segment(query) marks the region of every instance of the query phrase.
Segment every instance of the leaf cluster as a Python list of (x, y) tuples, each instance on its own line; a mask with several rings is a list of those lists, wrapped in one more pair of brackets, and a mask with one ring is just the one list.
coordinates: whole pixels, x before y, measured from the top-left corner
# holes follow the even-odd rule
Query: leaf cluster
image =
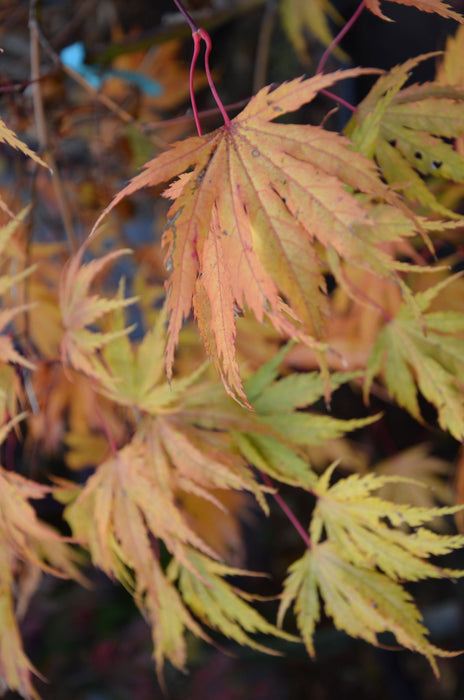
[[(464, 535), (446, 532), (443, 519), (460, 511), (446, 487), (434, 498), (430, 488), (448, 468), (422, 443), (371, 469), (347, 436), (379, 422), (381, 414), (335, 416), (330, 411), (331, 396), (342, 386), (368, 401), (374, 393), (404, 410), (433, 435), (442, 432), (461, 442), (464, 436), (462, 277), (434, 261), (435, 251), (449, 239), (458, 242), (464, 218), (452, 200), (464, 193), (464, 87), (458, 49), (464, 50), (462, 29), (446, 50), (436, 81), (406, 87), (410, 72), (427, 56), (415, 58), (380, 76), (341, 134), (320, 126), (280, 121), (341, 81), (367, 72), (353, 68), (261, 88), (238, 115), (210, 133), (179, 140), (151, 159), (100, 214), (87, 241), (70, 257), (60, 245), (30, 242), (25, 224), (27, 210), (14, 217), (5, 202), (0, 204), (9, 220), (0, 229), (0, 437), (5, 465), (0, 467), (0, 675), (7, 686), (27, 698), (38, 697), (30, 676), (34, 670), (22, 648), (18, 623), (43, 572), (84, 582), (81, 557), (129, 590), (152, 631), (154, 658), (160, 680), (167, 661), (182, 671), (187, 667), (189, 634), (210, 642), (218, 634), (240, 645), (274, 654), (272, 639), (303, 643), (314, 656), (314, 635), (323, 613), (339, 628), (376, 646), (380, 633), (391, 632), (401, 646), (424, 655), (438, 676), (438, 659), (452, 655), (429, 641), (421, 614), (406, 584), (429, 578), (460, 578), (464, 572), (441, 566), (439, 558), (464, 547)], [(305, 551), (285, 572), (276, 623), (256, 608), (255, 598), (236, 584), (238, 577), (263, 575), (246, 569), (241, 523), (259, 508), (268, 517), (274, 501), (283, 508), (304, 542)], [(149, 186), (170, 200), (161, 245), (166, 275), (165, 290), (151, 279), (158, 252), (122, 247), (100, 255), (96, 245), (117, 226), (116, 205)], [(306, 4), (293, 0), (280, 6), (285, 28), (301, 56), (307, 51), (298, 25), (312, 21), (307, 7), (315, 7), (314, 35), (329, 45), (328, 1)], [(43, 485), (17, 472), (8, 444), (23, 446), (24, 454), (60, 455), (67, 463), (69, 478)], [(39, 518), (31, 502), (47, 498), (60, 502), (71, 535), (67, 538)], [(304, 525), (283, 501), (278, 488), (284, 484), (307, 497), (308, 509)], [(0, 120), (0, 140), (33, 160), (38, 168), (46, 164)], [(440, 0), (417, 0), (416, 7), (462, 21), (461, 17)], [(132, 251), (136, 269), (112, 285), (111, 272)], [(424, 399), (437, 414), (432, 431), (421, 411)], [(282, 629), (288, 611), (294, 612), (298, 637)], [(338, 463), (357, 472), (335, 479)], [(366, 6), (383, 18), (377, 1)]]

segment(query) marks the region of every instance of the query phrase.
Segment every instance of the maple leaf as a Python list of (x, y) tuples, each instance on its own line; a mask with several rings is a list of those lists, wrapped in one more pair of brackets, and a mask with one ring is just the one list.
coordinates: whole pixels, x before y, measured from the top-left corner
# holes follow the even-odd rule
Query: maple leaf
[[(334, 439), (378, 420), (378, 415), (346, 421), (300, 409), (307, 408), (322, 398), (325, 392), (325, 378), (318, 372), (291, 375), (276, 380), (279, 366), (291, 348), (291, 343), (281, 349), (277, 354), (249, 378), (245, 384), (246, 392), (255, 412), (252, 420), (239, 431), (234, 429), (233, 436), (243, 455), (259, 469), (273, 478), (292, 485), (312, 489), (318, 477), (308, 464), (307, 448), (324, 444), (328, 440)], [(342, 384), (356, 377), (357, 373), (335, 373), (330, 376), (330, 389), (334, 390)]]
[(450, 277), (425, 291), (415, 295), (415, 301), (422, 314), (422, 321), (413, 315), (410, 309), (402, 305), (397, 315), (385, 325), (375, 342), (368, 360), (365, 384), (366, 399), (374, 377), (382, 370), (386, 385), (392, 396), (418, 420), (422, 420), (417, 395), (417, 389), (437, 409), (439, 425), (461, 441), (464, 435), (464, 404), (461, 385), (461, 379), (464, 368), (464, 341), (456, 334), (464, 329), (464, 319), (461, 312), (451, 311), (425, 312), (440, 291), (456, 277)]
[[(12, 243), (14, 235), (27, 214), (29, 208), (25, 208), (16, 217), (0, 228), (0, 254), (3, 264), (3, 272), (0, 276), (0, 295), (2, 308), (0, 312), (0, 422), (10, 418), (16, 414), (18, 404), (23, 397), (23, 388), (13, 365), (19, 365), (32, 371), (36, 366), (22, 354), (15, 343), (15, 326), (18, 318), (31, 308), (34, 304), (18, 304), (18, 298), (21, 298), (21, 284), (31, 273), (35, 268), (34, 264), (18, 272), (18, 262), (15, 257), (15, 247)], [(14, 299), (14, 305), (9, 308)]]
[(212, 489), (210, 493), (210, 500), (206, 499), (185, 491), (177, 491), (176, 499), (185, 514), (189, 524), (212, 549), (220, 555), (221, 559), (232, 565), (243, 565), (246, 554), (242, 533), (241, 523), (246, 523), (250, 526), (255, 520), (253, 511), (255, 504), (249, 495), (244, 492), (222, 489)]
[[(165, 310), (158, 313), (154, 326), (139, 343), (132, 343), (125, 333), (125, 316), (123, 307), (118, 307), (112, 314), (108, 334), (111, 338), (102, 352), (105, 370), (93, 384), (94, 389), (113, 402), (133, 409), (147, 421), (138, 427), (136, 435), (144, 446), (146, 460), (170, 465), (176, 473), (176, 488), (200, 494), (202, 488), (232, 488), (238, 490), (252, 490), (259, 498), (259, 490), (233, 446), (227, 428), (242, 428), (249, 425), (248, 419), (235, 411), (230, 412), (230, 401), (224, 404), (219, 385), (215, 385), (211, 394), (211, 383), (198, 388), (198, 382), (204, 373), (205, 365), (189, 375), (176, 377), (168, 384), (163, 367)], [(210, 424), (210, 415), (215, 415)]]
[(162, 452), (156, 465), (145, 458), (140, 447), (133, 443), (128, 445), (101, 464), (82, 489), (64, 490), (59, 499), (68, 503), (64, 514), (74, 534), (90, 552), (93, 564), (118, 580), (130, 590), (136, 603), (151, 623), (155, 658), (160, 679), (165, 658), (169, 659), (177, 668), (184, 669), (186, 657), (185, 629), (206, 639), (201, 628), (188, 612), (175, 588), (165, 575), (158, 560), (157, 537), (162, 536), (166, 545), (183, 560), (183, 542), (190, 542), (209, 552), (208, 548), (187, 524), (184, 516), (174, 503), (174, 495), (162, 481), (166, 460), (162, 461)]
[(355, 565), (343, 557), (342, 553), (327, 540), (308, 549), (303, 557), (292, 564), (284, 584), (278, 622), (282, 621), (288, 607), (294, 602), (297, 624), (309, 654), (315, 656), (313, 638), (316, 625), (321, 615), (319, 593), (324, 603), (325, 611), (333, 620), (336, 627), (352, 636), (363, 639), (374, 646), (378, 646), (377, 635), (384, 632), (392, 632), (404, 647), (422, 654), (427, 658), (437, 676), (438, 674), (435, 656), (446, 657), (456, 656), (459, 652), (447, 652), (431, 644), (426, 636), (427, 631), (422, 622), (422, 617), (411, 596), (398, 582), (367, 566)]
[(48, 168), (47, 164), (21, 140), (17, 136), (12, 130), (8, 128), (4, 121), (0, 117), (0, 141), (22, 152), (23, 154), (32, 159), (38, 164)]
[(62, 243), (35, 243), (31, 244), (26, 241), (21, 250), (21, 258), (34, 264), (35, 268), (27, 280), (27, 298), (33, 305), (27, 317), (27, 332), (34, 347), (42, 358), (56, 358), (59, 353), (59, 346), (63, 333), (58, 297), (59, 281), (63, 266), (68, 257)]
[[(102, 463), (90, 478), (76, 500), (66, 510), (66, 518), (71, 525), (76, 538), (87, 543), (94, 563), (111, 576), (120, 569), (120, 561), (137, 572), (137, 576), (144, 580), (149, 576), (147, 570), (154, 555), (147, 556), (150, 550), (148, 534), (156, 538), (161, 538), (172, 553), (182, 559), (184, 546), (189, 543), (208, 553), (214, 554), (189, 527), (174, 501), (173, 493), (169, 487), (169, 476), (163, 473), (169, 465), (161, 450), (161, 446), (155, 443), (158, 434), (153, 429), (149, 454), (137, 434), (134, 440)], [(142, 549), (146, 552), (145, 564), (141, 566), (144, 559), (141, 555)], [(155, 492), (158, 496), (158, 503), (151, 497)], [(166, 486), (161, 480), (164, 475), (168, 482)], [(157, 460), (154, 464), (149, 457)]]
[[(184, 394), (178, 410), (179, 418), (195, 427), (195, 434), (190, 427), (188, 435), (205, 455), (214, 448), (215, 461), (231, 450), (233, 455), (237, 450), (251, 464), (279, 481), (308, 488), (314, 485), (317, 477), (308, 464), (306, 448), (312, 445), (320, 445), (324, 440), (337, 437), (377, 420), (378, 416), (374, 416), (346, 421), (308, 411), (297, 411), (317, 401), (325, 394), (325, 379), (318, 373), (292, 375), (276, 380), (280, 365), (290, 347), (285, 345), (278, 353), (247, 380), (245, 387), (248, 398), (254, 409), (253, 413), (245, 413), (222, 392), (219, 384), (206, 383), (190, 387)], [(237, 460), (233, 471), (244, 479), (242, 489), (251, 491), (262, 507), (267, 510), (262, 494)], [(181, 441), (173, 435), (172, 443), (177, 449), (169, 448), (173, 461), (178, 457), (178, 469), (184, 471), (193, 458), (185, 459), (180, 449)], [(348, 373), (336, 373), (330, 377), (332, 390), (357, 375)], [(215, 481), (210, 485), (220, 488), (225, 485)]]
[(464, 116), (463, 93), (455, 88), (432, 83), (416, 85), (401, 89), (409, 77), (410, 72), (419, 62), (438, 54), (426, 54), (407, 61), (380, 77), (364, 100), (358, 105), (358, 110), (348, 125), (346, 132), (362, 152), (376, 159), (386, 180), (402, 191), (408, 200), (417, 201), (429, 209), (449, 218), (461, 218), (440, 203), (420, 176), (433, 176), (460, 182), (464, 182), (464, 157), (455, 151), (451, 143), (443, 141), (458, 138), (464, 130)]
[[(5, 143), (14, 148), (22, 152), (26, 156), (30, 158), (40, 165), (48, 169), (48, 165), (17, 136), (16, 133), (9, 128), (4, 121), (0, 117), (0, 143)], [(2, 197), (0, 197), (0, 208), (8, 214), (13, 220), (15, 216), (4, 201)]]
[[(324, 532), (333, 545), (337, 545), (351, 563), (376, 567), (393, 579), (415, 581), (425, 578), (464, 575), (432, 564), (425, 560), (431, 556), (443, 555), (462, 545), (464, 541), (461, 535), (440, 535), (423, 526), (435, 518), (458, 512), (462, 505), (430, 508), (416, 507), (384, 500), (371, 494), (386, 484), (407, 480), (397, 476), (381, 476), (376, 474), (352, 475), (330, 486), (330, 480), (336, 465), (332, 465), (320, 478), (314, 492), (318, 499), (312, 518), (310, 528), (311, 540), (317, 543), (322, 539)], [(402, 525), (407, 525), (415, 530), (409, 533), (397, 528)]]
[[(452, 85), (462, 89), (464, 86), (464, 70), (461, 59), (464, 49), (464, 26), (461, 25), (456, 32), (455, 36), (449, 36), (446, 43), (446, 48), (441, 61), (437, 67), (436, 76), (435, 81), (444, 85)], [(464, 157), (464, 133), (462, 132), (457, 138), (455, 143), (457, 152)]]
[[(65, 513), (74, 537), (89, 550), (93, 563), (132, 589), (138, 606), (145, 611), (151, 623), (158, 669), (166, 658), (183, 668), (185, 657), (184, 630), (200, 634), (187, 608), (199, 619), (241, 643), (257, 645), (249, 635), (252, 630), (276, 634), (275, 628), (255, 614), (223, 577), (239, 573), (218, 560), (231, 543), (236, 549), (239, 537), (236, 523), (231, 536), (207, 533), (208, 518), (216, 511), (215, 528), (224, 527), (231, 521), (220, 514), (228, 504), (253, 496), (266, 513), (265, 488), (255, 476), (255, 466), (286, 482), (310, 487), (317, 483), (300, 446), (321, 441), (321, 434), (339, 435), (373, 420), (338, 421), (330, 417), (292, 412), (320, 398), (324, 392), (324, 379), (318, 374), (278, 379), (279, 365), (289, 348), (285, 347), (248, 380), (246, 389), (256, 411), (245, 411), (224, 392), (219, 381), (198, 383), (199, 375), (174, 378), (170, 395), (164, 372), (160, 372), (165, 314), (161, 312), (154, 327), (137, 346), (124, 335), (118, 335), (102, 350), (110, 381), (99, 377), (97, 390), (129, 408), (140, 406), (135, 431), (130, 441), (99, 464), (82, 489), (72, 488)], [(158, 539), (162, 541), (172, 557), (165, 576), (158, 563)], [(124, 326), (124, 309), (114, 311), (111, 333)], [(145, 378), (142, 370), (149, 357), (156, 367)], [(341, 374), (333, 376), (332, 389), (351, 377)], [(171, 582), (177, 580), (185, 608)], [(168, 629), (173, 615), (177, 616), (174, 630)]]
[[(450, 463), (430, 453), (430, 444), (420, 444), (414, 446), (378, 463), (374, 467), (376, 475), (384, 475), (406, 477), (407, 480), (391, 481), (384, 485), (378, 493), (385, 500), (423, 507), (433, 507), (437, 502), (450, 505), (453, 501), (453, 493), (449, 483), (451, 468)], [(439, 529), (444, 529), (444, 521), (438, 521), (432, 524)], [(418, 487), (419, 483), (423, 484), (423, 488)]]
[[(393, 2), (407, 6), (411, 6), (428, 13), (436, 13), (443, 17), (453, 19), (459, 22), (464, 22), (464, 19), (462, 15), (456, 12), (443, 0), (392, 0)], [(383, 14), (380, 8), (380, 4), (379, 0), (366, 0), (366, 7), (374, 14), (383, 19), (390, 21), (388, 17)]]
[(166, 658), (178, 669), (184, 670), (186, 661), (187, 649), (185, 634), (187, 630), (206, 641), (210, 641), (208, 637), (183, 603), (180, 595), (173, 584), (163, 572), (155, 558), (152, 562), (150, 582), (145, 584), (147, 593), (141, 600), (140, 595), (136, 596), (136, 601), (145, 612), (152, 625), (152, 635), (155, 659), (159, 678), (162, 683), (163, 666)]
[(96, 392), (96, 381), (58, 363), (38, 362), (35, 372), (31, 376), (31, 384), (36, 402), (36, 410), (28, 419), (28, 440), (26, 444), (26, 451), (32, 444), (43, 455), (55, 457), (62, 452), (63, 442), (67, 448), (64, 456), (67, 464), (72, 470), (93, 465), (103, 460), (108, 450), (108, 442), (103, 432), (102, 421), (118, 444), (127, 439), (128, 427), (126, 417), (121, 416), (117, 406)]
[[(146, 332), (141, 342), (136, 345), (132, 343), (127, 336), (126, 320), (123, 306), (119, 306), (113, 313), (108, 325), (109, 330), (107, 334), (110, 339), (103, 350), (102, 355), (107, 371), (106, 375), (101, 375), (99, 383), (100, 392), (115, 402), (155, 415), (165, 412), (174, 404), (188, 387), (196, 382), (206, 369), (205, 363), (187, 376), (175, 378), (169, 384), (166, 380), (164, 369), (164, 356), (166, 309), (157, 314), (152, 329)], [(124, 291), (121, 285), (119, 295), (120, 299), (124, 299)]]
[[(244, 460), (237, 454), (227, 433), (215, 435), (189, 425), (181, 415), (144, 420), (131, 442), (102, 463), (80, 491), (75, 489), (64, 500), (70, 501), (64, 513), (74, 535), (89, 550), (94, 564), (119, 580), (133, 592), (136, 603), (147, 615), (152, 625), (155, 658), (160, 673), (166, 657), (179, 668), (184, 668), (186, 652), (184, 634), (185, 628), (207, 640), (205, 634), (183, 605), (178, 593), (162, 571), (158, 562), (157, 539), (161, 539), (177, 564), (184, 570), (192, 569), (192, 577), (202, 578), (206, 560), (211, 574), (217, 573), (211, 561), (219, 555), (191, 527), (195, 523), (182, 508), (182, 492), (195, 495), (221, 508), (221, 502), (215, 497), (214, 488), (248, 489), (259, 494), (260, 486), (254, 483)], [(225, 582), (213, 579), (217, 594), (215, 614), (224, 617), (237, 615), (240, 622), (248, 608), (238, 597), (233, 606), (239, 611), (234, 614), (229, 608), (234, 595)], [(263, 631), (272, 628), (249, 607), (250, 625), (262, 620), (256, 629)], [(230, 633), (229, 626), (215, 620), (217, 627), (226, 633)], [(239, 640), (239, 629), (235, 624), (233, 637)], [(193, 548), (207, 556), (202, 559)], [(231, 568), (222, 573), (234, 573)], [(243, 633), (241, 638), (247, 641), (248, 637)]]
[[(403, 588), (403, 582), (431, 578), (463, 576), (463, 572), (443, 568), (428, 562), (431, 555), (442, 555), (463, 546), (464, 538), (460, 535), (439, 535), (423, 526), (435, 518), (458, 512), (463, 507), (423, 508), (388, 502), (371, 493), (388, 483), (402, 478), (373, 475), (353, 475), (330, 486), (330, 480), (336, 465), (332, 465), (320, 478), (314, 490), (317, 501), (309, 529), (311, 548), (291, 566), (284, 587), (278, 619), (280, 625), (290, 604), (294, 601), (298, 625), (310, 654), (314, 656), (313, 637), (315, 626), (320, 617), (319, 591), (325, 605), (325, 610), (334, 620), (336, 627), (376, 645), (378, 633), (389, 631), (394, 633), (399, 643), (408, 648), (424, 654), (437, 675), (435, 656), (453, 655), (434, 646), (427, 639), (421, 616), (410, 595)], [(400, 529), (401, 525), (409, 525), (410, 531)]]
[[(260, 91), (240, 114), (228, 124), (205, 137), (194, 137), (179, 143), (147, 164), (144, 171), (120, 192), (97, 220), (94, 230), (108, 212), (124, 197), (140, 189), (182, 175), (168, 194), (177, 198), (170, 210), (163, 238), (167, 268), (172, 272), (168, 281), (168, 339), (166, 349), (167, 374), (171, 377), (174, 352), (183, 321), (193, 308), (207, 350), (214, 359), (227, 390), (238, 400), (247, 405), (235, 353), (235, 310), (247, 307), (261, 323), (266, 316), (277, 330), (322, 350), (325, 302), (323, 273), (327, 264), (337, 272), (338, 258), (349, 258), (352, 264), (367, 268), (382, 276), (393, 277), (397, 264), (381, 248), (378, 234), (366, 208), (353, 192), (361, 192), (395, 203), (399, 201), (382, 183), (372, 162), (354, 151), (349, 141), (319, 127), (273, 123), (274, 119), (310, 101), (319, 90), (341, 79), (359, 75), (358, 69), (307, 79), (296, 79), (272, 90), (268, 87)], [(327, 261), (322, 264), (323, 248), (327, 250)]]
[[(279, 4), (280, 13), (283, 27), (294, 47), (300, 59), (304, 62), (308, 62), (309, 58), (306, 32), (313, 34), (323, 45), (328, 46), (331, 42), (333, 37), (328, 18), (340, 26), (345, 20), (328, 0), (286, 0), (282, 0)], [(334, 49), (334, 53), (340, 60), (346, 60), (347, 56), (337, 45)]]
[[(31, 672), (37, 673), (23, 652), (15, 611), (16, 573), (18, 562), (24, 561), (37, 572), (44, 571), (62, 577), (71, 577), (84, 584), (84, 580), (76, 567), (77, 558), (71, 551), (59, 533), (48, 525), (40, 521), (29, 500), (43, 499), (52, 489), (38, 484), (0, 466), (0, 676), (9, 688), (19, 691), (25, 698), (39, 698), (33, 688), (30, 676)], [(4, 441), (11, 428), (24, 418), (25, 414), (20, 414), (0, 429), (0, 442)], [(34, 576), (33, 582), (38, 585), (38, 577)]]
[(252, 607), (246, 601), (250, 596), (234, 587), (223, 579), (232, 576), (254, 575), (250, 572), (228, 566), (192, 551), (189, 555), (193, 565), (193, 570), (199, 572), (199, 576), (192, 573), (192, 567), (181, 566), (174, 560), (168, 567), (168, 576), (174, 580), (178, 579), (179, 590), (186, 604), (199, 619), (210, 627), (241, 644), (266, 653), (276, 653), (267, 647), (254, 641), (249, 633), (258, 633), (271, 634), (289, 641), (298, 641), (298, 639), (287, 633), (283, 632), (267, 621)]
[[(83, 249), (69, 261), (64, 270), (60, 281), (59, 300), (64, 329), (64, 333), (60, 346), (61, 357), (64, 365), (70, 364), (76, 369), (96, 378), (100, 376), (107, 377), (107, 373), (104, 366), (96, 352), (116, 337), (114, 333), (95, 332), (87, 328), (106, 314), (114, 310), (134, 303), (137, 298), (119, 298), (109, 299), (95, 295), (89, 295), (89, 289), (96, 276), (112, 261), (129, 252), (128, 250), (121, 250), (110, 253), (98, 260), (94, 260), (86, 264), (82, 264)], [(116, 336), (130, 332), (131, 328), (116, 332)]]
[(460, 86), (464, 86), (464, 69), (461, 61), (464, 38), (464, 27), (459, 26), (454, 36), (448, 36), (446, 43), (446, 47), (441, 60), (438, 65), (436, 73), (436, 81), (442, 84)]
[[(102, 464), (81, 490), (64, 486), (58, 498), (67, 504), (65, 516), (81, 543), (89, 549), (93, 564), (98, 566), (110, 576), (117, 579), (130, 590), (136, 603), (151, 623), (154, 646), (154, 654), (160, 679), (165, 658), (169, 659), (177, 668), (184, 668), (186, 656), (186, 646), (184, 635), (186, 628), (198, 636), (205, 638), (201, 628), (184, 607), (176, 589), (166, 577), (159, 563), (156, 541), (152, 537), (163, 533), (169, 542), (178, 535), (179, 543), (185, 538), (198, 543), (198, 539), (186, 525), (182, 515), (156, 486), (154, 478), (149, 469), (145, 468), (139, 456), (128, 446)], [(153, 498), (153, 494), (157, 495), (159, 503)], [(158, 508), (161, 501), (164, 507)]]

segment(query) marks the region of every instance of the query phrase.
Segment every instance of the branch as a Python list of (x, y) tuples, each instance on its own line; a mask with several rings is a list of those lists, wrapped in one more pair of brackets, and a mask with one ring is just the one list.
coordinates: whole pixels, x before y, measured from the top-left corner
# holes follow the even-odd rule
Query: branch
[(72, 219), (55, 159), (49, 147), (46, 125), (45, 113), (43, 103), (40, 79), (40, 62), (39, 29), (37, 19), (37, 0), (31, 0), (29, 18), (30, 45), (31, 65), (31, 78), (34, 114), (35, 122), (40, 150), (44, 153), (44, 158), (49, 166), (58, 206), (66, 235), (71, 254), (77, 250), (76, 239)]

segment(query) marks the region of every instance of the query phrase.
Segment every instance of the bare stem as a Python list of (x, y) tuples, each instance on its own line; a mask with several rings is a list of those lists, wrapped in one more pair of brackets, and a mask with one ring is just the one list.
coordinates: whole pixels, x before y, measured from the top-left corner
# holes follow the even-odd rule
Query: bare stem
[(348, 31), (349, 31), (360, 15), (365, 7), (365, 0), (362, 0), (360, 4), (352, 16), (332, 41), (323, 54), (316, 69), (316, 75), (322, 73), (329, 57), (334, 48), (339, 45), (342, 39)]
[(350, 103), (334, 93), (331, 92), (327, 90), (324, 89), (320, 91), (320, 92), (331, 99), (332, 99), (348, 109), (354, 113), (355, 113), (359, 110), (358, 109)]
[(303, 540), (309, 549), (312, 545), (308, 533), (296, 517), (290, 508), (275, 489), (274, 485), (269, 477), (266, 473), (262, 472), (261, 473), (264, 483), (275, 491), (272, 494), (273, 497), (292, 524)]
[(200, 27), (196, 23), (188, 12), (183, 6), (181, 0), (172, 0), (178, 9), (184, 17), (190, 28), (193, 34), (199, 31)]
[(197, 59), (199, 54), (201, 43), (201, 37), (198, 30), (192, 33), (192, 37), (194, 44), (194, 49), (190, 67), (190, 73), (189, 80), (191, 104), (192, 104), (192, 110), (198, 134), (200, 136), (202, 135), (202, 131), (197, 108), (194, 90), (194, 73)]
[(205, 61), (205, 69), (210, 89), (223, 118), (226, 128), (230, 123), (230, 119), (218, 94), (210, 71), (209, 61), (209, 57), (212, 47), (212, 43), (209, 34), (204, 29), (200, 28), (199, 30), (199, 34), (206, 44)]
[(211, 39), (207, 31), (199, 27), (187, 11), (183, 6), (181, 0), (173, 0), (173, 1), (186, 20), (192, 32), (192, 37), (194, 44), (194, 50), (190, 70), (190, 93), (193, 112), (198, 133), (201, 137), (202, 133), (194, 93), (193, 79), (196, 62), (199, 54), (202, 39), (205, 43), (206, 47), (205, 54), (205, 69), (210, 89), (213, 96), (224, 120), (226, 127), (231, 123), (223, 104), (219, 97), (211, 74), (209, 62), (209, 57), (212, 47)]

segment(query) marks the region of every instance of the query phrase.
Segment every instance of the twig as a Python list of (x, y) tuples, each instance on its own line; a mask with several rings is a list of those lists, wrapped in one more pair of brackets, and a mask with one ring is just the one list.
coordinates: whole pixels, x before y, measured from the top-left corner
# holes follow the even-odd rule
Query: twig
[(54, 157), (48, 145), (48, 140), (40, 79), (40, 58), (39, 31), (36, 13), (37, 9), (37, 0), (31, 0), (30, 4), (29, 23), (30, 41), (32, 93), (35, 122), (39, 146), (44, 155), (44, 159), (50, 167), (52, 180), (60, 213), (71, 254), (77, 250), (76, 239), (71, 214), (66, 199), (62, 183)]
[[(180, 116), (154, 122), (148, 123), (142, 125), (143, 131), (147, 133), (164, 127), (170, 125), (180, 124), (191, 121), (195, 119), (193, 112), (190, 114), (185, 114)], [(228, 111), (240, 110), (243, 107), (250, 101), (251, 97), (249, 97), (234, 103), (223, 106)], [(202, 110), (198, 112), (198, 117), (203, 117), (216, 116), (219, 110), (217, 106), (206, 110)]]
[[(138, 51), (146, 50), (154, 45), (163, 44), (172, 39), (185, 39), (188, 35), (189, 28), (188, 24), (179, 24), (177, 22), (157, 27), (138, 36), (129, 36), (118, 42), (114, 41), (103, 49), (97, 47), (89, 49), (89, 60), (106, 64), (110, 62), (116, 57), (122, 54), (126, 55)], [(221, 26), (230, 21), (263, 5), (266, 0), (235, 0), (222, 10), (217, 10), (213, 13), (203, 14), (204, 18), (203, 26), (211, 30)]]
[(365, 7), (365, 0), (362, 0), (360, 4), (352, 16), (332, 41), (323, 54), (316, 69), (316, 75), (322, 73), (329, 57), (333, 49), (340, 44), (341, 41), (345, 34), (349, 31), (360, 15)]
[(40, 51), (37, 26), (36, 11), (37, 0), (31, 0), (29, 21), (31, 66), (31, 75), (32, 95), (36, 130), (39, 146), (42, 151), (45, 151), (47, 147), (47, 134), (44, 110), (41, 91), (39, 86), (40, 76)]
[(253, 83), (253, 93), (258, 92), (266, 83), (267, 69), (271, 42), (278, 5), (277, 0), (267, 0), (261, 23), (257, 46), (255, 61)]
[(184, 17), (190, 28), (192, 33), (193, 34), (199, 31), (200, 27), (198, 25), (193, 19), (187, 10), (183, 6), (181, 0), (173, 0), (174, 4), (175, 4), (179, 11)]
[[(70, 67), (62, 63), (60, 56), (52, 47), (47, 39), (40, 30), (40, 27), (37, 27), (41, 45), (58, 68), (62, 70), (92, 96), (95, 100), (99, 102), (107, 109), (114, 114), (124, 123), (135, 127), (144, 133), (144, 125), (142, 124), (113, 100), (108, 96), (100, 92), (86, 81), (79, 73)], [(154, 141), (160, 148), (165, 149), (167, 145), (165, 141), (158, 137), (154, 137)]]

